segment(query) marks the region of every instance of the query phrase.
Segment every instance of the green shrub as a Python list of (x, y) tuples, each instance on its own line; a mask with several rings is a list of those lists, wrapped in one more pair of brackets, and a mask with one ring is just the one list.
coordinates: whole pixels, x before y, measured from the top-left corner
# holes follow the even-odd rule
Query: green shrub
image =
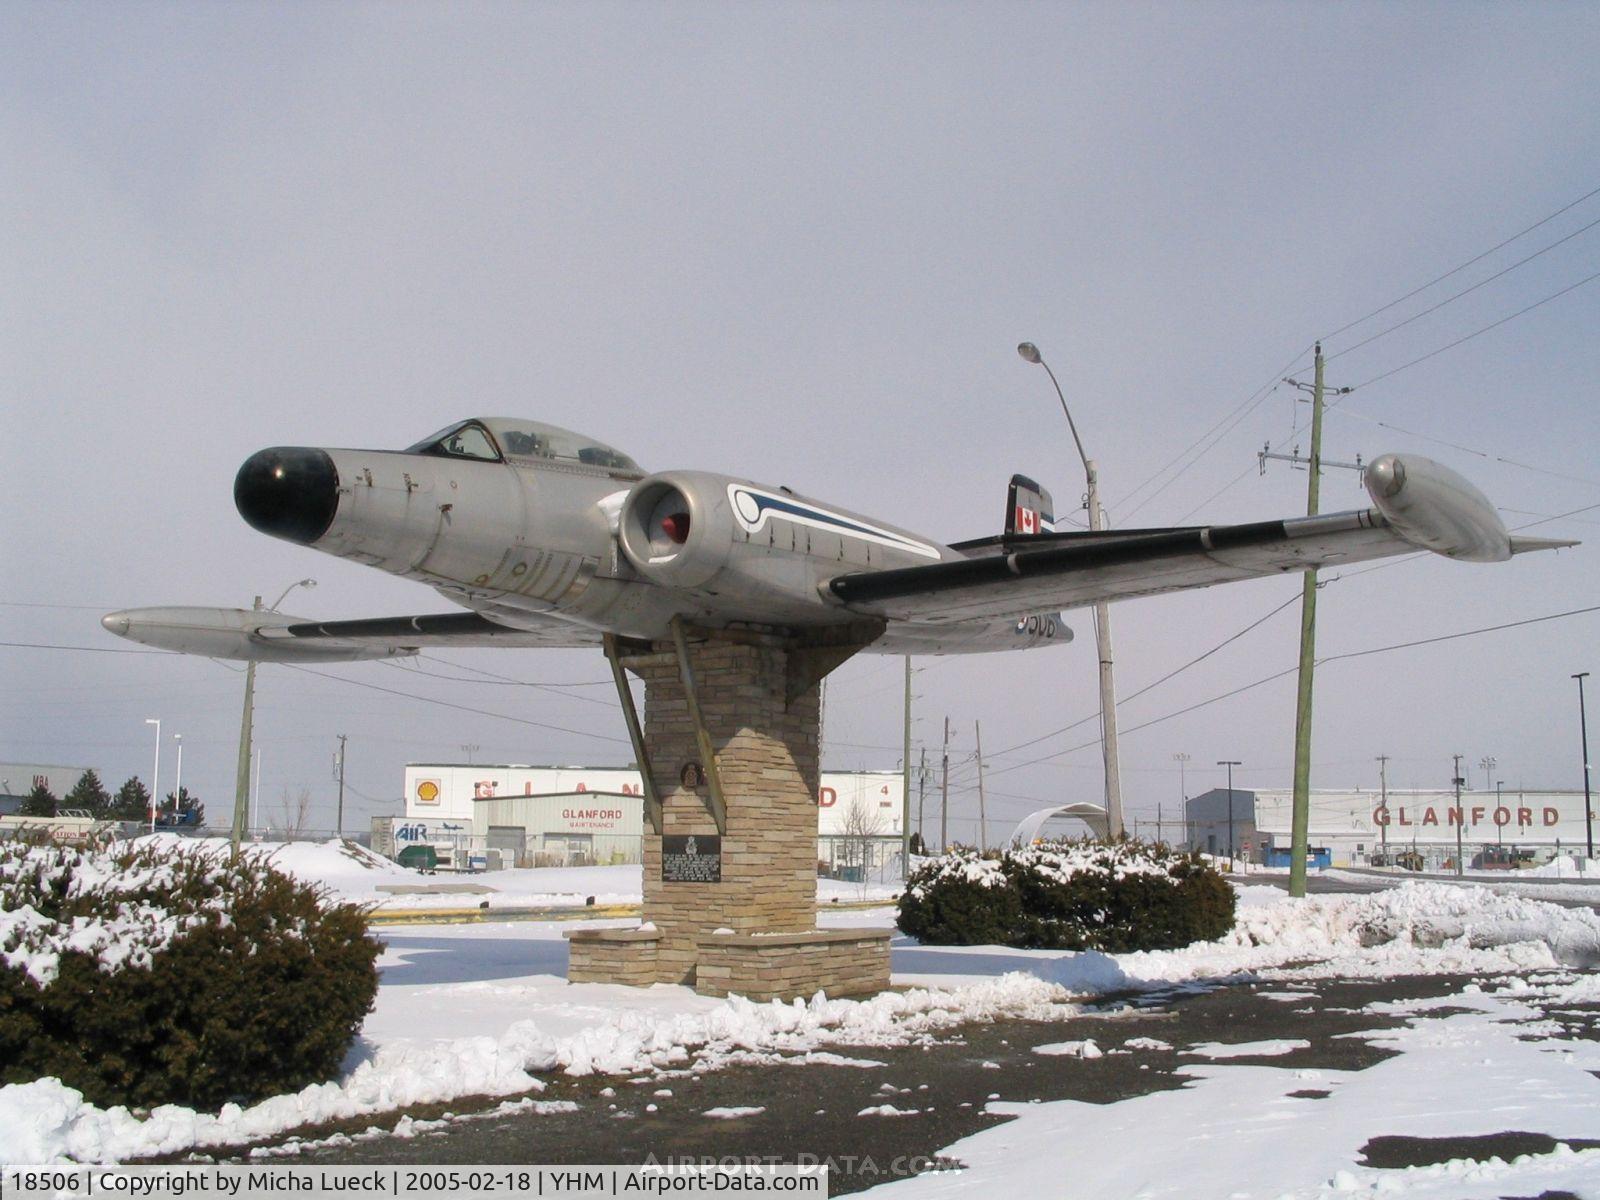
[(1147, 843), (1078, 841), (1037, 844), (1021, 850), (986, 853), (961, 848), (915, 871), (899, 902), (898, 927), (925, 943), (958, 945), (997, 944), (1019, 947), (1117, 952), (1176, 948), (1220, 937), (1233, 926), (1235, 899), (1229, 883), (1199, 858)]
[(260, 855), (239, 857), (132, 843), (110, 850), (0, 845), (0, 1083), (55, 1076), (97, 1104), (148, 1107), (167, 1102), (209, 1108), (231, 1101), (248, 1102), (333, 1077), (376, 994), (378, 943), (367, 934), (361, 907), (330, 902), (322, 890), (274, 870)]

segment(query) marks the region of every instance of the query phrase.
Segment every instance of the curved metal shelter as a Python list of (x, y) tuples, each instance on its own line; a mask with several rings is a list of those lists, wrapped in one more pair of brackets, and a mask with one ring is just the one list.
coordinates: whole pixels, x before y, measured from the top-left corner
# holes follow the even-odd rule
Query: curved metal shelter
[(1046, 822), (1055, 817), (1070, 817), (1082, 820), (1096, 837), (1108, 837), (1108, 814), (1104, 806), (1086, 802), (1076, 802), (1070, 804), (1045, 808), (1029, 814), (1014, 829), (1009, 839), (1011, 844), (1022, 846), (1031, 845), (1037, 838), (1040, 830)]

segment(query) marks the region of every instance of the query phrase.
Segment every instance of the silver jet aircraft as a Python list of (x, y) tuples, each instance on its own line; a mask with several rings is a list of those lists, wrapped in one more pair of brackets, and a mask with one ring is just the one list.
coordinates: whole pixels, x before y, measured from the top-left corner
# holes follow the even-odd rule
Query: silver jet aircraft
[(949, 654), (1032, 648), (1071, 640), (1058, 610), (1425, 550), (1477, 563), (1571, 542), (1511, 536), (1484, 495), (1454, 472), (1425, 458), (1385, 455), (1369, 464), (1365, 482), (1373, 507), (1343, 513), (1234, 525), (1085, 532), (1055, 530), (1049, 494), (1022, 476), (1013, 478), (1001, 535), (949, 545), (780, 488), (698, 470), (645, 474), (632, 457), (568, 430), (511, 417), (462, 421), (401, 451), (275, 447), (251, 455), (237, 474), (233, 497), (244, 520), (261, 532), (427, 584), (460, 608), (444, 614), (319, 623), (266, 611), (191, 607), (130, 609), (105, 616), (106, 629), (147, 645), (204, 656), (262, 661), (357, 660), (413, 654), (425, 646), (599, 647), (607, 635), (650, 642), (668, 639), (674, 617), (699, 628), (761, 627), (818, 643), (892, 654)]

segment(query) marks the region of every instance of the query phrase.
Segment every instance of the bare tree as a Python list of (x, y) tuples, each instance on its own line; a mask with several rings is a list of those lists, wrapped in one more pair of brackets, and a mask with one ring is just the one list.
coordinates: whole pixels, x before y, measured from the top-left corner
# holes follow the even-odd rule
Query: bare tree
[(285, 840), (291, 842), (299, 840), (303, 835), (307, 827), (311, 802), (309, 787), (301, 787), (297, 795), (292, 798), (287, 787), (282, 791), (279, 808), (279, 817)]
[(840, 840), (840, 854), (846, 867), (859, 866), (859, 879), (861, 894), (865, 896), (870, 872), (874, 865), (874, 850), (881, 834), (885, 832), (886, 824), (881, 810), (868, 798), (858, 794), (851, 801), (844, 815)]

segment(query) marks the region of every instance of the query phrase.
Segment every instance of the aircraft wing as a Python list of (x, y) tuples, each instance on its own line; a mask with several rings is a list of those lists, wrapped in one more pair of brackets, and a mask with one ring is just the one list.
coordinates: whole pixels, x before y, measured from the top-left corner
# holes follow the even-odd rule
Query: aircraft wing
[(1488, 500), (1460, 475), (1426, 459), (1386, 455), (1369, 465), (1367, 484), (1376, 506), (1346, 513), (1238, 525), (1012, 537), (988, 546), (975, 544), (968, 559), (835, 577), (827, 586), (835, 597), (850, 609), (892, 620), (935, 622), (1014, 616), (1215, 585), (1426, 550), (1469, 561), (1502, 561), (1515, 553), (1566, 546), (1573, 542), (1511, 537)]
[(167, 607), (124, 610), (106, 615), (101, 622), (110, 631), (146, 645), (202, 656), (269, 662), (349, 661), (409, 656), (427, 647), (467, 648), (493, 646), (520, 648), (569, 648), (601, 645), (600, 632), (538, 614), (518, 614), (524, 628), (499, 624), (473, 611), (317, 623), (273, 612), (219, 608)]

